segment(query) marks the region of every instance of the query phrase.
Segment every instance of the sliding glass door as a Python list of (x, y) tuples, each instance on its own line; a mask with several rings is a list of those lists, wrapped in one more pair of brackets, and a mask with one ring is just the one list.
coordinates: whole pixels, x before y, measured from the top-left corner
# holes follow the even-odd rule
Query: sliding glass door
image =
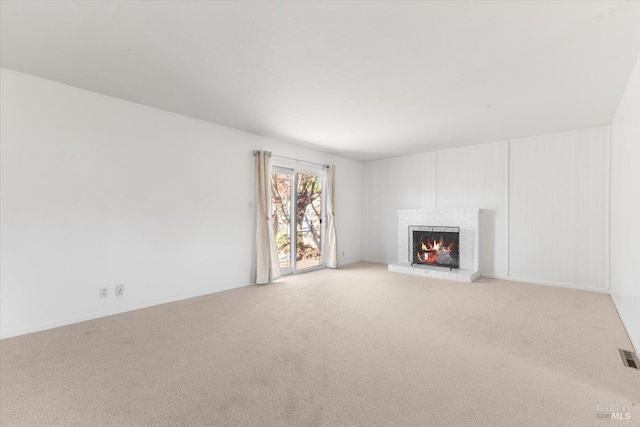
[(316, 174), (298, 172), (295, 174), (296, 182), (295, 202), (296, 210), (296, 269), (300, 270), (306, 268), (322, 266), (322, 177)]
[(323, 197), (323, 177), (321, 173), (274, 167), (272, 175), (272, 204), (274, 229), (282, 274), (290, 274), (294, 272), (322, 266), (323, 225), (322, 223), (324, 202)]
[(291, 274), (293, 270), (293, 266), (291, 250), (292, 208), (293, 171), (288, 169), (276, 168), (274, 166), (272, 176), (272, 214), (276, 244), (278, 252), (280, 268), (282, 275)]

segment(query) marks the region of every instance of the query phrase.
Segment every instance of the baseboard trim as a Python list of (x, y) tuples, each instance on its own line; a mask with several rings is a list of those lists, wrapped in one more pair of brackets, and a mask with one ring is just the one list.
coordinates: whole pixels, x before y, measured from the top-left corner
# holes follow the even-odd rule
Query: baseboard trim
[(338, 264), (338, 268), (339, 268), (350, 265), (360, 263), (358, 262), (362, 262), (362, 260), (346, 260), (342, 261), (339, 261)]
[[(25, 328), (3, 331), (0, 334), (0, 340), (61, 327), (96, 319), (137, 310), (155, 306), (201, 296), (252, 285), (256, 283), (247, 283), (249, 284), (234, 285), (217, 290), (205, 289), (153, 300), (137, 304), (127, 307), (119, 308), (82, 315), (40, 324), (33, 325)], [(339, 264), (339, 268), (362, 261), (345, 260), (344, 264)]]
[[(215, 293), (252, 285), (253, 283), (234, 285), (213, 291), (210, 289), (205, 289), (153, 300), (137, 304), (133, 306), (122, 308), (118, 308), (69, 318), (35, 325), (24, 328), (0, 332), (0, 339), (4, 339), (28, 334), (47, 330), (82, 322), (150, 307)], [(609, 290), (589, 288), (575, 285), (503, 276), (486, 274), (482, 274), (483, 277), (541, 285), (558, 287), (591, 292), (610, 294)], [(348, 261), (344, 264), (338, 265), (341, 267), (361, 262), (366, 262), (378, 264), (387, 264), (378, 260), (372, 260), (364, 259), (360, 261)], [(637, 343), (634, 343), (625, 324), (625, 329), (637, 353), (639, 353)], [(624, 326), (624, 321), (617, 312)], [(611, 298), (615, 306), (615, 299)]]
[(364, 259), (358, 262), (365, 262), (377, 264), (390, 264), (383, 261), (375, 260), (368, 259)]
[[(592, 292), (610, 294), (610, 291), (607, 289), (601, 289), (585, 287), (577, 285), (556, 282), (535, 280), (536, 279), (531, 279), (497, 275), (481, 273), (481, 277), (485, 277), (518, 282), (525, 283), (549, 286)], [(370, 263), (381, 264), (388, 264), (384, 262), (379, 260), (364, 259), (361, 261)]]
[(611, 299), (619, 318), (632, 345), (636, 354), (640, 354), (640, 343), (635, 342), (625, 321), (623, 317), (620, 313), (620, 311), (616, 302), (616, 300), (613, 295), (610, 294)]
[(481, 277), (485, 277), (518, 282), (540, 285), (556, 287), (599, 293), (610, 294), (610, 291), (607, 289), (602, 289), (592, 288), (571, 284), (562, 283), (521, 278), (488, 274), (482, 273)]
[(82, 315), (60, 320), (38, 324), (23, 328), (0, 332), (0, 340), (52, 329), (78, 323), (142, 309), (164, 304), (216, 293), (251, 285), (255, 283), (236, 285), (213, 291), (210, 289), (203, 289), (195, 291), (139, 303), (131, 306)]

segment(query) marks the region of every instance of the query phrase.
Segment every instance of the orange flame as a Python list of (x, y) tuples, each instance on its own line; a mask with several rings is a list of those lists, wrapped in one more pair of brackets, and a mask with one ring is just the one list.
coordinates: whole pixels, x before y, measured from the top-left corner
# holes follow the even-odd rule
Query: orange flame
[(435, 239), (426, 242), (421, 242), (421, 247), (422, 251), (418, 251), (416, 254), (420, 262), (431, 264), (438, 264), (439, 254), (443, 252), (449, 257), (452, 249), (453, 249), (454, 244), (452, 241), (449, 245), (445, 245), (442, 236), (439, 241)]

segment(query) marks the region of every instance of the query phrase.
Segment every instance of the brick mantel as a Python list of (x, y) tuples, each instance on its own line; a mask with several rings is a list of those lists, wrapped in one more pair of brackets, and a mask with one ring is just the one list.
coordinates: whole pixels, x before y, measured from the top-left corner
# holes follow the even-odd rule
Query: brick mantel
[[(480, 250), (479, 246), (481, 209), (458, 208), (446, 208), (442, 209), (418, 210), (398, 210), (398, 263), (390, 264), (389, 269), (393, 271), (454, 280), (470, 282), (479, 277), (479, 258)], [(460, 268), (452, 271), (448, 268), (419, 265), (420, 266), (411, 266), (411, 255), (408, 248), (409, 244), (408, 230), (410, 225), (419, 226), (452, 226), (460, 228)]]

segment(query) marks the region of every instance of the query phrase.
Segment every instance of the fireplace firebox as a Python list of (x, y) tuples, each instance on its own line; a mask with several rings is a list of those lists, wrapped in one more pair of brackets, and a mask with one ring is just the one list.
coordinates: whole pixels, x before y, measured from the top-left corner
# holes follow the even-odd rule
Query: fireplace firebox
[(409, 250), (411, 254), (412, 265), (417, 264), (436, 266), (441, 266), (458, 269), (460, 267), (459, 246), (459, 239), (460, 227), (432, 226), (409, 226)]

